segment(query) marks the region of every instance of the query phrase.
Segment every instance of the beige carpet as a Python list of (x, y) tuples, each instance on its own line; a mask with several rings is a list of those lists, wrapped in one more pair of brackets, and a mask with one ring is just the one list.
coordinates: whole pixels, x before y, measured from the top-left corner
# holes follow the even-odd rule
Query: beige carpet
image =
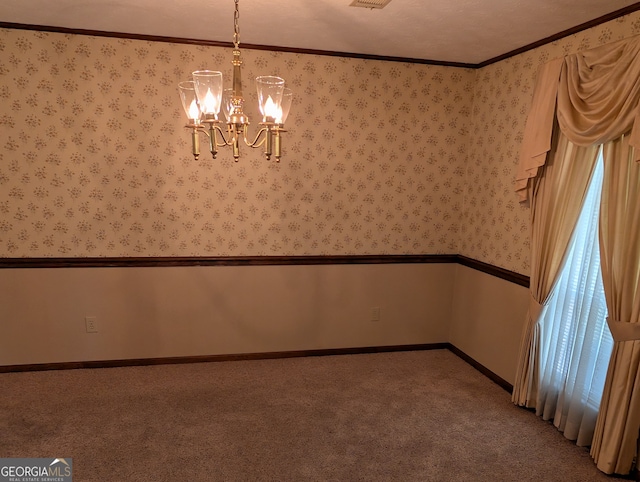
[(580, 481), (613, 480), (596, 469), (587, 451), (566, 440), (551, 424), (542, 421), (529, 411), (511, 405), (509, 394), (448, 350), (193, 364), (0, 374), (0, 457), (72, 457), (75, 482), (166, 481)]

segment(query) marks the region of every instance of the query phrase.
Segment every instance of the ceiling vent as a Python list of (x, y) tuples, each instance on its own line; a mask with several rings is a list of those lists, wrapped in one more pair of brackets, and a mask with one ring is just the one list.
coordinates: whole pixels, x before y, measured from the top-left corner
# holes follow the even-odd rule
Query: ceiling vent
[(384, 8), (388, 4), (389, 4), (391, 0), (354, 0), (349, 6), (368, 8), (372, 9), (377, 8), (375, 9), (380, 9)]

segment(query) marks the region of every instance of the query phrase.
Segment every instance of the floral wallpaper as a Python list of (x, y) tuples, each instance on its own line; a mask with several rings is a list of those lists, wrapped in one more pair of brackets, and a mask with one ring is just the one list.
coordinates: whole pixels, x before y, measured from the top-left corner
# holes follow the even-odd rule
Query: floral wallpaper
[(524, 274), (529, 274), (529, 209), (519, 205), (513, 190), (521, 144), (538, 68), (549, 60), (618, 40), (640, 33), (640, 12), (635, 12), (478, 70), (474, 86), (473, 119), (469, 139), (469, 154), (465, 169), (465, 193), (464, 210), (459, 241), (459, 254)]
[(517, 203), (513, 184), (523, 132), (538, 67), (546, 60), (640, 33), (640, 13), (634, 13), (480, 69), (472, 69), (264, 51), (243, 50), (243, 80), (252, 133), (258, 121), (253, 80), (256, 75), (280, 74), (294, 91), (294, 103), (287, 123), (281, 162), (266, 161), (259, 150), (244, 148), (237, 164), (227, 149), (212, 160), (203, 137), (200, 158), (194, 161), (176, 84), (198, 68), (222, 70), (226, 84), (230, 81), (231, 50), (224, 48), (6, 29), (0, 29), (0, 257), (337, 255), (346, 254), (459, 254), (521, 273), (529, 274), (528, 210)]
[[(176, 87), (179, 81), (188, 80), (192, 71), (203, 68), (220, 69), (228, 85), (231, 78), (232, 49), (5, 29), (0, 31), (0, 257), (323, 255), (366, 254), (457, 253), (463, 202), (463, 184), (475, 73), (468, 69), (285, 53), (243, 50), (243, 80), (247, 106), (257, 104), (253, 80), (257, 75), (280, 74), (295, 93), (283, 143), (283, 157), (280, 163), (266, 161), (259, 150), (244, 149), (237, 164), (227, 149), (212, 160), (203, 135), (199, 161), (191, 156), (191, 139)], [(253, 122), (250, 132), (256, 132), (258, 108), (246, 110)]]

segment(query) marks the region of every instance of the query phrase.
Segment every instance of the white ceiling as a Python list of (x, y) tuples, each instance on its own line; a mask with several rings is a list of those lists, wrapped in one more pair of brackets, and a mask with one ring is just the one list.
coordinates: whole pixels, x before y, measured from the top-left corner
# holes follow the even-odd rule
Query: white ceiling
[[(486, 61), (637, 3), (636, 0), (393, 0), (383, 9), (368, 9), (349, 6), (352, 0), (240, 0), (240, 43), (281, 47), (475, 64)], [(229, 42), (232, 40), (234, 0), (0, 0), (0, 22), (134, 34)]]

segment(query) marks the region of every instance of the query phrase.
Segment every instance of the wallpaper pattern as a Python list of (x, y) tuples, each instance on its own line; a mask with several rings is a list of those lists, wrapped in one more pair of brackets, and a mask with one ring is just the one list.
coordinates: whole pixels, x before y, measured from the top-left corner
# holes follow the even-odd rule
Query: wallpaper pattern
[(635, 13), (478, 70), (286, 53), (243, 50), (245, 95), (254, 133), (257, 121), (253, 77), (263, 74), (281, 75), (294, 92), (294, 103), (287, 125), (282, 162), (267, 162), (258, 150), (243, 149), (239, 163), (224, 149), (213, 161), (202, 138), (200, 160), (193, 159), (176, 85), (197, 68), (221, 69), (227, 84), (230, 80), (231, 49), (5, 29), (0, 29), (0, 257), (323, 255), (340, 254), (459, 254), (528, 275), (528, 209), (519, 206), (512, 185), (537, 69), (546, 60), (640, 33), (640, 13)]
[(469, 157), (466, 166), (465, 205), (461, 230), (459, 254), (491, 264), (529, 275), (529, 209), (519, 205), (513, 189), (523, 134), (532, 97), (538, 68), (549, 60), (625, 38), (640, 33), (640, 11), (630, 14), (478, 70), (474, 90), (473, 119), (469, 142)]
[(191, 142), (176, 86), (200, 68), (220, 69), (229, 84), (231, 76), (231, 49), (14, 30), (0, 30), (0, 256), (16, 257), (89, 256), (190, 256), (456, 253), (462, 211), (464, 170), (473, 91), (474, 71), (433, 66), (243, 50), (244, 89), (254, 134), (258, 116), (254, 80), (260, 74), (282, 75), (295, 93), (283, 145), (284, 154), (280, 163), (266, 161), (259, 150), (244, 149), (237, 164), (226, 149), (213, 161), (203, 135), (200, 160), (191, 157)]

